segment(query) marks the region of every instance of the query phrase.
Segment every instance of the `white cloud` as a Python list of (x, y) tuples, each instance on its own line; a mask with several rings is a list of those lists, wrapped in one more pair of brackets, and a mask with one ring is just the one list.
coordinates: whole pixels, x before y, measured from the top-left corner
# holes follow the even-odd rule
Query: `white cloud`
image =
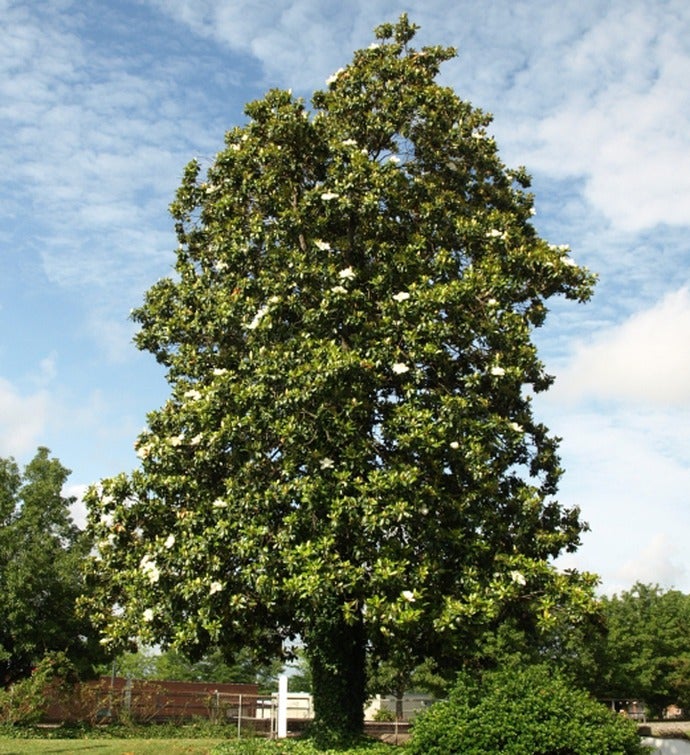
[(576, 553), (561, 557), (558, 564), (598, 573), (607, 592), (629, 588), (633, 581), (658, 582), (664, 586), (690, 590), (690, 574), (685, 556), (687, 533), (690, 529), (690, 510), (687, 505), (687, 491), (690, 487), (690, 410), (568, 411), (559, 406), (543, 406), (540, 415), (554, 431), (563, 436), (561, 455), (565, 472), (558, 497), (563, 505), (581, 507), (583, 520), (589, 523), (591, 531), (583, 535), (583, 543)]
[(634, 314), (621, 324), (593, 336), (590, 342), (579, 344), (567, 368), (560, 372), (552, 394), (556, 400), (590, 398), (618, 401), (642, 402), (660, 406), (690, 406), (690, 289), (683, 288), (668, 295), (652, 308)]
[(50, 403), (48, 392), (43, 390), (27, 395), (21, 395), (11, 383), (0, 377), (0, 456), (6, 457), (11, 456), (18, 457), (23, 455), (37, 445), (46, 425)]
[(647, 545), (637, 554), (622, 563), (616, 575), (618, 584), (622, 587), (631, 585), (638, 581), (647, 584), (658, 584), (668, 588), (685, 589), (689, 576), (687, 570), (678, 559), (679, 549), (666, 533), (657, 533), (650, 538)]
[[(660, 224), (687, 225), (690, 217), (690, 133), (686, 127), (690, 116), (690, 92), (685, 84), (690, 76), (690, 11), (685, 3), (648, 4), (639, 3), (611, 3), (605, 15), (593, 16), (586, 32), (567, 49), (550, 51), (558, 62), (545, 82), (551, 107), (536, 118), (527, 112), (514, 140), (530, 168), (561, 177), (583, 177), (585, 197), (617, 228), (635, 232)], [(560, 82), (563, 95), (554, 97), (553, 88)]]

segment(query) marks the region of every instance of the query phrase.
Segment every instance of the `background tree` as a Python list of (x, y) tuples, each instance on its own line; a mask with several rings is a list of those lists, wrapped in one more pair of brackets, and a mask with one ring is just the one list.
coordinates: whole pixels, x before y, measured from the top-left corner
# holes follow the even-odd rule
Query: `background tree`
[(5, 686), (30, 674), (32, 669), (47, 652), (63, 650), (82, 673), (89, 673), (92, 662), (104, 656), (88, 620), (78, 617), (75, 603), (83, 588), (81, 564), (88, 551), (89, 545), (71, 519), (70, 506), (76, 499), (63, 496), (62, 491), (70, 472), (42, 446), (22, 472), (13, 459), (0, 459), (0, 685)]
[(597, 692), (602, 697), (643, 700), (649, 706), (653, 716), (660, 716), (667, 705), (676, 704), (687, 708), (690, 704), (690, 638), (687, 631), (690, 626), (690, 596), (676, 590), (663, 591), (659, 586), (636, 583), (631, 590), (602, 600), (608, 632), (602, 664), (603, 678), (599, 682)]
[(564, 509), (554, 498), (560, 473), (556, 439), (533, 417), (529, 394), (551, 384), (531, 340), (531, 330), (543, 324), (550, 296), (587, 300), (594, 279), (561, 248), (541, 240), (531, 222), (533, 206), (525, 170), (506, 170), (486, 129), (491, 119), (434, 81), (441, 64), (455, 54), (450, 48), (410, 46), (416, 29), (404, 18), (376, 29), (377, 41), (313, 95), (313, 112), (289, 92), (275, 90), (245, 108), (250, 122), (234, 129), (204, 177), (197, 160), (189, 164), (172, 209), (179, 241), (175, 276), (155, 283), (134, 318), (141, 326), (136, 342), (166, 366), (172, 394), (137, 441), (141, 470), (104, 481), (89, 496), (91, 530), (100, 543), (90, 610), (113, 641), (136, 633), (146, 642), (172, 643), (181, 648), (248, 644), (278, 653), (284, 640), (300, 635), (311, 665), (318, 727), (339, 737), (362, 731), (367, 651), (383, 659), (407, 646), (418, 658), (462, 655), (487, 623), (518, 610), (547, 625), (560, 605), (578, 612), (589, 603), (593, 578), (550, 568), (549, 558), (577, 547), (583, 526), (576, 509)]
[[(238, 651), (232, 661), (228, 661), (220, 650), (216, 648), (206, 653), (200, 658), (193, 660), (176, 650), (158, 651), (150, 649), (140, 649), (136, 652), (123, 654), (114, 660), (116, 674), (135, 679), (144, 679), (182, 681), (227, 682), (257, 684), (263, 692), (277, 688), (277, 678), (282, 670), (282, 664), (278, 659), (268, 663), (258, 663), (249, 651), (245, 649)], [(112, 667), (102, 666), (101, 671), (105, 674), (112, 673)]]

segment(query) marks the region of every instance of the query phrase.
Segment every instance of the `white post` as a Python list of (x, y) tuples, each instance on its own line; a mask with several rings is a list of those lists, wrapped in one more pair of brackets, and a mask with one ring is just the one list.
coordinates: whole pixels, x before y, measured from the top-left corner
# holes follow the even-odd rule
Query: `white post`
[(279, 676), (278, 701), (278, 711), (277, 734), (278, 738), (287, 738), (287, 718), (288, 696), (288, 677), (284, 675)]

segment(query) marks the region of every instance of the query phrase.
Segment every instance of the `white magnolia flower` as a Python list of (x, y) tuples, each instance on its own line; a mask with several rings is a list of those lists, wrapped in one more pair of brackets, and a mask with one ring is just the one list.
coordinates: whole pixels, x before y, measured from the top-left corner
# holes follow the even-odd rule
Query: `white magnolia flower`
[(193, 437), (190, 441), (190, 445), (195, 446), (199, 445), (199, 443), (203, 440), (203, 436), (202, 433), (199, 433)]
[(213, 375), (216, 376), (220, 376), (225, 374), (228, 372), (227, 369), (223, 368), (214, 368), (213, 371)]
[(318, 249), (322, 251), (328, 251), (332, 248), (331, 247), (330, 243), (321, 240), (317, 240), (314, 242)]
[(533, 207), (531, 207), (529, 211), (529, 213), (531, 216), (535, 216), (536, 214), (536, 209)]
[(355, 278), (355, 274), (351, 266), (343, 269), (339, 273), (339, 278), (345, 280), (350, 280)]
[(389, 162), (395, 164), (399, 164), (400, 162), (400, 158), (396, 155), (390, 155), (388, 159)]
[(490, 306), (494, 307), (498, 305), (498, 301), (494, 298), (492, 298), (487, 301), (487, 305)]
[(346, 288), (341, 285), (338, 285), (331, 287), (330, 291), (335, 294), (347, 294), (348, 292)]
[(234, 151), (238, 151), (241, 149), (241, 145), (236, 143), (232, 143), (230, 146), (230, 149)]
[(248, 329), (253, 330), (257, 328), (262, 318), (266, 315), (268, 311), (268, 306), (264, 305), (258, 309), (252, 320), (248, 325)]
[(459, 449), (460, 445), (458, 441), (451, 441), (449, 445), (451, 449), (455, 450)]
[(522, 433), (524, 429), (521, 425), (516, 422), (511, 422), (509, 426), (510, 426), (510, 428), (516, 432), (521, 433)]
[(413, 591), (408, 590), (404, 590), (401, 594), (403, 598), (409, 602), (414, 602), (415, 600), (414, 594)]
[(149, 580), (153, 584), (158, 582), (160, 577), (160, 571), (154, 559), (147, 554), (142, 557), (140, 564), (140, 569)]
[(336, 199), (340, 196), (338, 193), (329, 191), (327, 192), (323, 192), (321, 195), (321, 199), (325, 201), (329, 201), (335, 199)]
[(268, 300), (270, 304), (276, 304), (280, 302), (280, 297), (277, 295), (272, 295)]
[(326, 79), (326, 84), (330, 86), (331, 84), (335, 83), (340, 75), (344, 72), (344, 68), (340, 68), (330, 76)]
[(148, 608), (143, 611), (142, 617), (145, 622), (149, 623), (153, 621), (154, 617), (154, 613), (153, 609), (149, 608)]
[(212, 502), (212, 507), (218, 509), (224, 508), (227, 508), (228, 505), (226, 501), (221, 498), (218, 498)]
[(330, 469), (334, 467), (334, 461), (328, 457), (324, 457), (320, 462), (320, 469), (323, 470)]
[(139, 458), (143, 460), (147, 458), (150, 454), (152, 449), (150, 444), (144, 444), (136, 447), (136, 454)]
[(526, 584), (526, 580), (524, 576), (520, 571), (515, 570), (510, 572), (510, 576), (513, 582), (519, 585), (523, 586)]
[(165, 541), (164, 546), (167, 550), (168, 549), (172, 548), (175, 542), (175, 538), (174, 534), (169, 534)]
[(357, 143), (354, 139), (350, 138), (345, 140), (342, 143), (343, 146), (350, 147), (356, 147)]
[(184, 441), (185, 437), (183, 433), (176, 436), (169, 437), (169, 444), (174, 447), (181, 446)]
[(221, 582), (217, 581), (213, 581), (210, 585), (209, 590), (209, 594), (212, 595), (223, 590), (225, 586)]
[(491, 375), (493, 376), (500, 377), (505, 375), (505, 369), (499, 366), (495, 366), (491, 368)]
[(562, 261), (564, 265), (571, 266), (576, 266), (576, 263), (572, 258), (568, 257), (562, 257)]
[(112, 513), (103, 513), (100, 518), (100, 524), (107, 528), (111, 528), (114, 522), (114, 518)]
[(502, 231), (498, 229), (491, 229), (486, 235), (487, 238), (505, 238), (505, 232)]
[(203, 396), (198, 390), (194, 389), (190, 389), (184, 393), (184, 397), (191, 400), (198, 400)]
[(408, 372), (410, 368), (407, 364), (399, 362), (392, 364), (392, 371), (396, 374), (403, 374)]
[(397, 293), (392, 297), (394, 301), (401, 302), (408, 300), (410, 296), (409, 292), (401, 291)]

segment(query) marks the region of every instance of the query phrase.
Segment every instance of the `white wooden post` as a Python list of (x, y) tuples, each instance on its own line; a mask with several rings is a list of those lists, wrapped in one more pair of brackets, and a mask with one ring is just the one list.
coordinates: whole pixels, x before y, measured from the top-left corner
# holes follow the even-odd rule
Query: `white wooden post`
[(284, 675), (279, 676), (278, 701), (278, 719), (277, 734), (278, 738), (287, 738), (287, 719), (288, 697), (288, 677)]

